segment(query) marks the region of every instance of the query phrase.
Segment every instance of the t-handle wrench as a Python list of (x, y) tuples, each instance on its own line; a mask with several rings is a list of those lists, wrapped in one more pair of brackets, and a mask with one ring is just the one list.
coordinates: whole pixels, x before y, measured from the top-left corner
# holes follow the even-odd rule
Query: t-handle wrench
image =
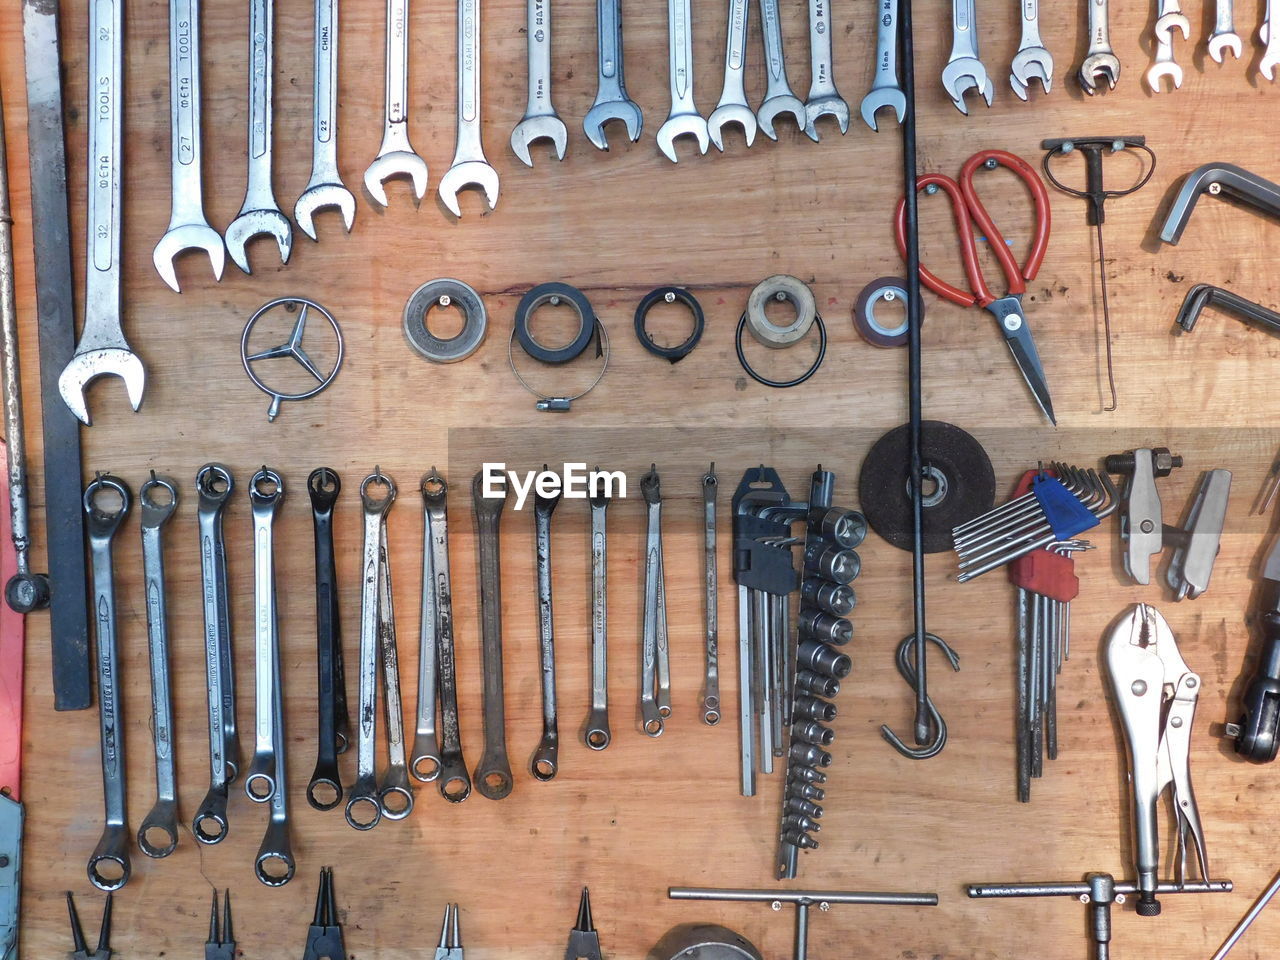
[(879, 0), (879, 18), (877, 22), (877, 38), (875, 76), (870, 90), (861, 103), (861, 114), (864, 121), (874, 131), (878, 131), (876, 115), (881, 108), (890, 107), (901, 124), (906, 112), (906, 100), (898, 78), (897, 65), (898, 32), (897, 9), (897, 0)]
[(457, 194), (465, 187), (472, 186), (482, 188), (490, 211), (497, 207), (499, 192), (498, 172), (488, 162), (483, 152), (481, 117), (481, 83), (480, 0), (458, 0), (457, 15), (458, 59), (458, 93), (455, 153), (450, 167), (438, 185), (439, 198), (455, 217), (462, 217)]
[(657, 142), (664, 155), (673, 162), (679, 162), (673, 142), (681, 136), (695, 136), (700, 154), (705, 154), (709, 144), (708, 124), (698, 111), (693, 92), (694, 78), (691, 0), (668, 0), (669, 81), (671, 104), (669, 115), (657, 133)]
[(551, 62), (551, 0), (527, 0), (528, 100), (524, 116), (512, 131), (510, 143), (513, 151), (526, 166), (533, 166), (529, 146), (539, 139), (551, 139), (558, 159), (563, 160), (567, 141), (567, 129), (554, 108), (551, 98), (552, 73)]
[(345, 228), (349, 232), (353, 225), (356, 209), (355, 198), (342, 180), (337, 161), (337, 133), (338, 39), (338, 0), (315, 0), (313, 119), (313, 153), (311, 174), (306, 188), (295, 204), (294, 217), (300, 229), (313, 240), (318, 240), (313, 218), (320, 209), (337, 208), (342, 216)]
[(408, 58), (409, 40), (408, 0), (387, 0), (385, 100), (384, 133), (378, 153), (366, 171), (364, 179), (366, 189), (377, 203), (385, 207), (388, 203), (384, 183), (390, 177), (401, 176), (410, 178), (416, 202), (426, 194), (428, 179), (428, 166), (411, 145), (408, 130)]
[(819, 138), (815, 122), (822, 117), (829, 116), (835, 118), (842, 136), (847, 132), (849, 120), (848, 104), (839, 94), (834, 82), (834, 69), (832, 43), (831, 0), (809, 0), (811, 85), (805, 105), (805, 133), (816, 142)]
[(1114, 89), (1120, 74), (1120, 62), (1113, 50), (1109, 40), (1109, 15), (1108, 0), (1088, 0), (1088, 19), (1090, 38), (1090, 45), (1085, 59), (1082, 63), (1078, 75), (1079, 83), (1086, 94), (1093, 96), (1099, 89), (1099, 80), (1106, 80), (1109, 89)]
[(804, 104), (792, 93), (786, 72), (782, 30), (780, 22), (778, 0), (760, 0), (761, 17), (767, 81), (765, 97), (756, 113), (760, 129), (769, 139), (776, 140), (775, 119), (784, 114), (791, 114), (800, 130), (805, 130), (806, 118)]
[(604, 750), (612, 740), (608, 717), (607, 650), (607, 511), (610, 499), (606, 488), (602, 484), (590, 495), (591, 527), (591, 617), (591, 678), (592, 700), (584, 735), (584, 742), (591, 750)]
[(724, 78), (721, 97), (715, 109), (707, 120), (708, 133), (712, 143), (720, 150), (724, 150), (722, 129), (726, 124), (739, 123), (743, 129), (746, 146), (752, 146), (758, 127), (756, 118), (747, 101), (744, 82), (746, 49), (749, 21), (749, 0), (729, 0), (728, 5)]
[(493, 496), (487, 496), (484, 473), (477, 473), (472, 480), (473, 509), (478, 539), (482, 648), (484, 752), (473, 773), (473, 781), (481, 794), (492, 800), (501, 800), (511, 793), (513, 781), (506, 748), (502, 648), (500, 545), (500, 523), (507, 493), (505, 483), (499, 480), (502, 489)]
[(633, 142), (639, 139), (643, 126), (642, 109), (627, 95), (624, 77), (621, 0), (597, 0), (598, 68), (598, 85), (595, 100), (583, 121), (584, 132), (589, 140), (600, 150), (609, 150), (604, 127), (609, 121), (620, 120), (624, 122), (628, 138)]

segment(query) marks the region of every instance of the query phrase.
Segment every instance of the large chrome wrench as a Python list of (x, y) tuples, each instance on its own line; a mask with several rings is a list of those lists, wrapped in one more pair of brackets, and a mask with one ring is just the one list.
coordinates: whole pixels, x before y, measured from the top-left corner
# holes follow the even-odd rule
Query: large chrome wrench
[(378, 792), (383, 816), (390, 820), (403, 820), (413, 811), (414, 795), (410, 785), (407, 765), (402, 703), (400, 691), (397, 644), (385, 514), (379, 537), (378, 602), (378, 626), (379, 658), (382, 666), (384, 716), (388, 745), (388, 763), (380, 779)]
[(968, 91), (976, 90), (989, 107), (993, 100), (994, 88), (980, 59), (976, 19), (976, 0), (952, 0), (952, 17), (953, 43), (950, 56), (942, 74), (942, 83), (957, 109), (964, 115), (968, 113), (965, 97)]
[[(139, 827), (136, 840), (143, 853), (152, 858), (163, 858), (172, 853), (178, 842), (178, 820), (174, 744), (174, 725), (171, 693), (162, 536), (162, 530), (177, 509), (178, 493), (176, 484), (168, 478), (153, 473), (140, 488), (138, 498), (141, 509), (141, 528), (152, 705), (151, 723), (155, 756), (157, 797), (156, 802)], [(164, 843), (153, 842), (153, 831), (165, 835)]]
[(871, 89), (862, 101), (860, 111), (864, 122), (874, 131), (878, 131), (876, 115), (880, 109), (887, 107), (892, 108), (899, 123), (903, 120), (906, 110), (906, 100), (898, 78), (897, 65), (898, 29), (897, 0), (879, 0), (878, 9), (875, 74)]
[(610, 498), (602, 483), (590, 496), (591, 524), (591, 562), (592, 566), (591, 591), (591, 679), (592, 699), (583, 741), (591, 750), (603, 750), (609, 745), (611, 738), (608, 715), (607, 656), (607, 537), (606, 516)]
[(1209, 55), (1216, 63), (1223, 64), (1225, 52), (1230, 51), (1237, 60), (1242, 56), (1243, 43), (1234, 26), (1234, 7), (1233, 0), (1216, 0), (1215, 13), (1215, 29), (1207, 41), (1206, 46)]
[(767, 81), (765, 97), (756, 113), (760, 129), (772, 140), (778, 140), (774, 121), (781, 115), (788, 114), (793, 117), (798, 128), (803, 130), (806, 124), (804, 104), (792, 92), (787, 78), (778, 0), (760, 0), (761, 17)]
[(411, 145), (408, 130), (408, 62), (409, 40), (408, 0), (387, 0), (385, 100), (384, 132), (378, 154), (365, 172), (365, 187), (376, 202), (385, 207), (388, 203), (384, 183), (389, 178), (398, 176), (410, 178), (416, 202), (420, 201), (426, 192), (428, 181), (428, 166)]
[(1078, 80), (1085, 93), (1092, 96), (1099, 90), (1099, 80), (1106, 80), (1109, 89), (1114, 89), (1120, 74), (1120, 61), (1114, 53), (1109, 40), (1109, 17), (1108, 0), (1088, 0), (1088, 20), (1090, 36), (1090, 44), (1086, 57), (1079, 70)]
[(709, 138), (723, 152), (723, 126), (737, 122), (743, 129), (746, 146), (750, 147), (754, 140), (758, 127), (755, 115), (748, 103), (745, 90), (745, 58), (749, 21), (749, 0), (728, 0), (727, 29), (724, 78), (720, 100), (707, 121)]
[(534, 778), (544, 782), (553, 779), (558, 771), (558, 728), (555, 675), (554, 628), (552, 600), (551, 551), (551, 517), (560, 500), (559, 490), (552, 496), (545, 496), (539, 491), (535, 491), (534, 509), (538, 623), (543, 720), (542, 737), (531, 759), (530, 768)]
[(671, 104), (669, 115), (657, 132), (657, 142), (664, 155), (673, 162), (679, 162), (673, 142), (681, 136), (695, 136), (700, 154), (705, 154), (709, 144), (708, 124), (699, 112), (694, 97), (694, 77), (691, 0), (668, 0), (669, 80)]
[(550, 0), (527, 0), (527, 30), (528, 96), (525, 114), (511, 133), (511, 148), (519, 159), (528, 166), (533, 166), (529, 148), (532, 143), (540, 139), (551, 139), (558, 159), (563, 160), (567, 142), (567, 129), (554, 108), (551, 97), (552, 74), (551, 59), (551, 23)]
[(1259, 73), (1270, 81), (1274, 79), (1276, 66), (1280, 64), (1280, 30), (1271, 31), (1271, 23), (1280, 22), (1280, 0), (1266, 0), (1265, 9), (1265, 18), (1258, 35), (1265, 48), (1259, 66)]
[(273, 524), (284, 497), (284, 484), (279, 474), (264, 466), (251, 478), (248, 489), (252, 513), (254, 541), (255, 666), (255, 750), (244, 781), (245, 792), (253, 802), (270, 803), (280, 786), (282, 777), (277, 752), (276, 715), (280, 696), (278, 619), (275, 593)]
[(481, 794), (492, 800), (501, 800), (511, 793), (513, 781), (506, 748), (502, 648), (500, 541), (500, 522), (506, 498), (505, 483), (500, 496), (485, 497), (484, 475), (477, 472), (472, 481), (473, 508), (478, 540), (482, 643), (484, 752), (473, 773), (473, 781)]
[(126, 808), (126, 773), (114, 591), (112, 540), (130, 508), (130, 489), (121, 479), (100, 473), (86, 488), (83, 499), (91, 562), (98, 682), (101, 754), (105, 805), (105, 826), (100, 839), (88, 862), (88, 877), (95, 887), (105, 891), (119, 890), (130, 878), (129, 839)]
[(499, 178), (496, 170), (488, 163), (483, 150), (481, 120), (481, 85), (480, 0), (458, 0), (457, 17), (458, 59), (458, 95), (455, 152), (451, 166), (438, 185), (439, 198), (455, 217), (462, 216), (457, 194), (465, 187), (473, 186), (482, 188), (490, 211), (496, 207), (499, 194)]
[(822, 117), (829, 116), (835, 118), (842, 136), (848, 131), (849, 111), (846, 101), (839, 94), (834, 82), (832, 27), (830, 8), (831, 0), (809, 0), (810, 49), (811, 61), (811, 85), (805, 105), (805, 133), (816, 142), (819, 138), (815, 122)]
[(345, 732), (339, 732), (339, 702), (345, 722), (345, 680), (342, 665), (338, 589), (333, 532), (333, 511), (341, 492), (341, 482), (336, 470), (321, 466), (309, 475), (307, 485), (312, 508), (315, 561), (317, 645), (317, 760), (306, 790), (307, 801), (314, 809), (325, 811), (338, 806), (342, 802), (343, 792), (337, 756), (347, 746)]
[(624, 122), (628, 137), (633, 143), (639, 139), (643, 125), (643, 115), (641, 109), (627, 94), (624, 81), (621, 0), (597, 0), (598, 68), (598, 85), (595, 101), (583, 121), (584, 132), (589, 140), (600, 150), (609, 150), (604, 128), (609, 121), (620, 120)]
[(201, 131), (200, 29), (199, 0), (169, 0), (170, 34), (169, 38), (171, 131), (171, 216), (168, 228), (153, 251), (153, 263), (164, 282), (176, 292), (180, 292), (174, 261), (184, 250), (201, 249), (208, 254), (215, 280), (221, 279), (225, 261), (225, 247), (221, 235), (209, 225), (203, 209)]
[(313, 218), (320, 209), (337, 208), (340, 212), (347, 232), (351, 231), (356, 210), (355, 198), (343, 182), (338, 168), (337, 146), (338, 28), (338, 0), (315, 0), (313, 123), (313, 153), (311, 174), (306, 188), (295, 204), (294, 217), (300, 229), (313, 240), (318, 240)]
[(1174, 89), (1180, 88), (1183, 77), (1183, 69), (1175, 62), (1173, 45), (1174, 31), (1180, 32), (1184, 40), (1189, 37), (1190, 21), (1180, 10), (1180, 0), (1158, 0), (1158, 15), (1153, 31), (1155, 46), (1154, 61), (1147, 71), (1146, 80), (1153, 93), (1161, 92), (1163, 79), (1169, 78)]
[(665, 600), (661, 530), (661, 499), (660, 480), (655, 466), (641, 478), (641, 491), (647, 506), (647, 531), (646, 538), (644, 604), (641, 651), (641, 687), (640, 700), (642, 727), (647, 736), (658, 737), (663, 733), (666, 717), (670, 715), (669, 690), (669, 662), (667, 658)]
[(283, 262), (288, 263), (292, 242), (291, 224), (279, 208), (272, 186), (272, 146), (274, 39), (274, 0), (250, 0), (249, 52), (248, 169), (246, 196), (236, 219), (228, 226), (225, 237), (227, 249), (233, 260), (246, 274), (251, 273), (246, 247), (249, 240), (262, 235), (274, 236)]
[(92, 424), (84, 392), (90, 382), (103, 375), (120, 376), (134, 411), (141, 407), (146, 377), (142, 363), (126, 342), (121, 325), (121, 275), (123, 123), (123, 11), (126, 0), (97, 0), (89, 5), (89, 83), (88, 146), (89, 166), (87, 212), (87, 257), (84, 323), (74, 355), (59, 376), (59, 392), (71, 412), (86, 425)]
[(1033, 80), (1039, 80), (1046, 95), (1051, 90), (1053, 71), (1053, 57), (1044, 45), (1039, 32), (1039, 0), (1019, 0), (1021, 16), (1021, 35), (1020, 44), (1011, 65), (1010, 82), (1015, 95), (1025, 102), (1028, 98), (1028, 89)]

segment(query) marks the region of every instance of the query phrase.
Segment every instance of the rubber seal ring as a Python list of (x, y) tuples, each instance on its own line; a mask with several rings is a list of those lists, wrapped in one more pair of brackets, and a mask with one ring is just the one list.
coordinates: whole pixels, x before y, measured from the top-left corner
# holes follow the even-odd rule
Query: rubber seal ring
[[(895, 277), (881, 277), (870, 282), (861, 291), (852, 309), (852, 320), (855, 330), (864, 341), (873, 346), (887, 348), (897, 347), (906, 344), (908, 337), (908, 323), (906, 317), (896, 327), (888, 327), (878, 321), (875, 314), (877, 304), (891, 294), (902, 303), (905, 312), (907, 300), (906, 281)], [(924, 305), (922, 301), (921, 306), (921, 323), (924, 319)]]
[[(674, 364), (689, 354), (699, 343), (705, 328), (705, 317), (699, 302), (688, 290), (674, 286), (664, 286), (655, 289), (646, 295), (637, 306), (634, 321), (635, 333), (641, 345), (651, 353)], [(693, 330), (683, 343), (672, 347), (661, 346), (653, 340), (646, 327), (647, 315), (656, 304), (664, 302), (681, 302), (689, 309), (694, 321)]]
[[(598, 322), (590, 303), (580, 291), (571, 285), (559, 282), (549, 282), (534, 287), (523, 296), (516, 310), (514, 322), (514, 333), (525, 352), (535, 359), (547, 364), (558, 365), (567, 363), (575, 359), (584, 352), (594, 336)], [(553, 349), (540, 344), (529, 331), (529, 323), (536, 310), (552, 301), (568, 303), (579, 316), (579, 329), (573, 340), (565, 346)]]
[[(403, 329), (410, 346), (420, 355), (434, 363), (451, 363), (461, 361), (475, 352), (485, 339), (488, 323), (487, 314), (481, 298), (475, 289), (463, 282), (452, 278), (442, 278), (429, 281), (418, 288), (407, 301), (403, 315)], [(453, 337), (441, 338), (431, 333), (425, 322), (432, 307), (442, 306), (441, 299), (446, 298), (463, 313), (464, 321), (461, 331)]]
[[(796, 277), (788, 275), (774, 275), (763, 280), (753, 288), (749, 296), (746, 312), (748, 326), (755, 340), (772, 349), (786, 348), (803, 339), (808, 333), (817, 317), (816, 301), (810, 288)], [(796, 319), (785, 325), (774, 324), (767, 316), (765, 307), (768, 300), (785, 300), (791, 303), (796, 311)]]
[(744, 371), (756, 381), (766, 386), (782, 389), (794, 387), (804, 383), (814, 375), (824, 360), (827, 347), (827, 333), (825, 325), (820, 315), (814, 313), (814, 322), (819, 332), (819, 351), (811, 366), (799, 376), (791, 380), (785, 381), (772, 380), (761, 375), (750, 365), (744, 353), (742, 339), (748, 318), (745, 312), (739, 320), (735, 337), (735, 345), (738, 359)]

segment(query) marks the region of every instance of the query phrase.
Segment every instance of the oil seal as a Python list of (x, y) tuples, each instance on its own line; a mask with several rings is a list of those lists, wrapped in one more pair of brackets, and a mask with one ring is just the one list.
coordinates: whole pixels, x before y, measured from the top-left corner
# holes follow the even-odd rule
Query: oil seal
[[(515, 314), (514, 335), (527, 354), (541, 362), (553, 365), (565, 364), (575, 359), (583, 353), (591, 341), (599, 324), (589, 301), (579, 290), (568, 284), (560, 282), (549, 282), (535, 286), (522, 297)], [(538, 342), (531, 333), (529, 326), (533, 314), (544, 305), (558, 305), (566, 302), (577, 314), (579, 325), (578, 332), (570, 342), (560, 348), (550, 348)]]
[[(437, 363), (453, 363), (467, 358), (479, 348), (486, 336), (488, 319), (481, 297), (474, 288), (459, 280), (448, 278), (430, 280), (418, 288), (407, 301), (403, 315), (403, 329), (410, 346), (424, 358)], [(426, 322), (430, 312), (435, 307), (445, 308), (451, 305), (456, 306), (464, 316), (463, 329), (455, 336), (448, 338), (439, 337), (430, 332)]]
[[(907, 303), (906, 281), (895, 277), (882, 277), (868, 283), (858, 296), (852, 311), (852, 319), (855, 330), (863, 340), (874, 346), (889, 348), (905, 345), (908, 338), (908, 320), (905, 314)], [(876, 306), (881, 302), (897, 301), (903, 305), (904, 315), (899, 323), (891, 327), (880, 321), (876, 315)], [(924, 305), (922, 300), (920, 317), (923, 324)]]
[[(653, 290), (642, 299), (635, 312), (634, 325), (637, 338), (643, 347), (651, 353), (674, 364), (689, 354), (699, 343), (705, 329), (705, 317), (699, 302), (688, 290), (675, 286), (663, 286)], [(647, 330), (646, 324), (648, 312), (660, 302), (672, 303), (679, 302), (685, 305), (691, 314), (694, 322), (693, 330), (685, 341), (675, 346), (668, 347), (657, 344)]]
[[(795, 277), (787, 275), (774, 275), (760, 282), (750, 293), (746, 313), (746, 324), (755, 339), (762, 344), (773, 349), (780, 349), (792, 346), (807, 335), (818, 317), (815, 297), (808, 286)], [(765, 307), (768, 300), (789, 301), (796, 310), (796, 319), (785, 325), (777, 325), (766, 316)]]

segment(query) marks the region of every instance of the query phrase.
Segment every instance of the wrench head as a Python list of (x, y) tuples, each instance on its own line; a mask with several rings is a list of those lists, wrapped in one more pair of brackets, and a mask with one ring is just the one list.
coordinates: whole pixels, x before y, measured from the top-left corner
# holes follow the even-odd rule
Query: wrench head
[(826, 96), (811, 98), (804, 104), (805, 116), (804, 131), (814, 142), (818, 142), (819, 136), (816, 124), (821, 117), (831, 117), (835, 119), (842, 135), (847, 133), (849, 122), (849, 109), (846, 101), (836, 93)]
[(445, 174), (438, 186), (438, 194), (445, 207), (456, 217), (462, 217), (457, 194), (466, 187), (479, 187), (483, 192), (490, 210), (496, 209), (499, 193), (499, 179), (497, 171), (485, 160), (469, 160), (455, 163)]
[(719, 105), (707, 119), (707, 132), (710, 140), (722, 153), (724, 149), (723, 140), (723, 128), (727, 125), (736, 123), (742, 127), (747, 148), (752, 145), (758, 128), (755, 113), (745, 104), (732, 103)]
[(208, 254), (215, 281), (220, 281), (225, 263), (225, 247), (221, 235), (206, 223), (193, 223), (171, 228), (162, 236), (153, 253), (153, 264), (164, 282), (175, 292), (181, 292), (176, 273), (176, 261), (179, 255), (186, 251), (201, 250)]
[(989, 108), (993, 100), (994, 89), (981, 62), (974, 57), (962, 57), (947, 62), (942, 74), (942, 83), (957, 109), (963, 114), (968, 114), (965, 96), (971, 90), (976, 90)]
[(251, 274), (247, 253), (247, 244), (249, 240), (263, 235), (275, 237), (283, 264), (287, 264), (291, 253), (292, 235), (290, 222), (279, 209), (243, 211), (228, 227), (225, 236), (227, 250), (233, 260), (245, 274)]
[(1053, 65), (1052, 55), (1044, 47), (1030, 47), (1018, 51), (1012, 62), (1010, 81), (1015, 94), (1023, 101), (1028, 101), (1030, 85), (1037, 80), (1041, 83), (1044, 93), (1049, 93), (1052, 85)]
[(805, 106), (795, 95), (781, 94), (763, 101), (757, 112), (757, 118), (760, 130), (770, 139), (776, 141), (778, 137), (775, 128), (775, 120), (782, 115), (791, 115), (798, 129), (804, 131), (806, 124)]
[(1207, 45), (1207, 51), (1210, 57), (1218, 64), (1224, 63), (1224, 55), (1229, 50), (1235, 59), (1241, 59), (1243, 47), (1241, 38), (1237, 34), (1230, 32), (1214, 34), (1209, 38)]
[(1188, 39), (1190, 34), (1190, 25), (1189, 18), (1179, 12), (1167, 13), (1159, 17), (1154, 26), (1153, 32), (1158, 43), (1162, 42), (1170, 45), (1173, 40), (1173, 34), (1175, 30), (1181, 33), (1183, 40)]
[(81, 422), (88, 426), (92, 423), (85, 396), (85, 390), (92, 381), (100, 377), (110, 375), (119, 376), (124, 382), (132, 408), (137, 412), (142, 402), (145, 384), (145, 370), (139, 357), (126, 347), (94, 349), (76, 353), (61, 373), (59, 379), (59, 391), (65, 404)]
[(1152, 93), (1160, 93), (1162, 89), (1162, 81), (1166, 78), (1170, 79), (1174, 89), (1180, 88), (1183, 78), (1183, 71), (1180, 65), (1174, 62), (1156, 62), (1149, 67), (1146, 73), (1146, 79)]
[(558, 160), (563, 160), (567, 143), (567, 129), (559, 117), (554, 115), (527, 116), (518, 123), (512, 132), (510, 140), (513, 152), (527, 166), (532, 167), (533, 163), (529, 148), (531, 144), (539, 140), (551, 140)]
[(692, 136), (696, 138), (700, 155), (706, 153), (710, 142), (707, 120), (697, 114), (676, 114), (668, 117), (657, 133), (657, 141), (661, 151), (672, 163), (679, 162), (675, 146), (676, 139), (685, 136)]
[(1099, 81), (1104, 80), (1108, 83), (1108, 89), (1114, 89), (1120, 74), (1120, 61), (1114, 54), (1098, 53), (1086, 57), (1079, 70), (1078, 81), (1085, 93), (1091, 96), (1099, 90)]
[(320, 210), (333, 208), (340, 211), (346, 231), (350, 232), (354, 223), (356, 204), (353, 194), (341, 183), (323, 183), (308, 187), (295, 203), (294, 218), (299, 228), (314, 241), (318, 239), (314, 223), (315, 214)]
[(640, 138), (643, 127), (643, 115), (639, 106), (630, 99), (597, 101), (588, 112), (583, 122), (584, 133), (595, 147), (606, 152), (609, 148), (604, 128), (608, 122), (618, 120), (624, 122), (628, 138), (632, 142), (636, 142)]
[(408, 151), (393, 151), (377, 156), (367, 169), (364, 176), (365, 188), (376, 203), (385, 208), (389, 205), (384, 185), (385, 181), (394, 177), (405, 177), (410, 180), (416, 202), (420, 202), (426, 192), (428, 183), (428, 165), (418, 154)]
[(878, 132), (876, 116), (879, 110), (888, 107), (893, 110), (900, 125), (906, 114), (906, 101), (905, 96), (901, 89), (896, 87), (886, 87), (877, 89), (873, 89), (862, 99), (860, 111), (863, 120), (872, 130)]
[(1280, 63), (1280, 51), (1274, 52), (1266, 50), (1259, 64), (1259, 70), (1260, 74), (1270, 81), (1275, 79), (1275, 69)]

